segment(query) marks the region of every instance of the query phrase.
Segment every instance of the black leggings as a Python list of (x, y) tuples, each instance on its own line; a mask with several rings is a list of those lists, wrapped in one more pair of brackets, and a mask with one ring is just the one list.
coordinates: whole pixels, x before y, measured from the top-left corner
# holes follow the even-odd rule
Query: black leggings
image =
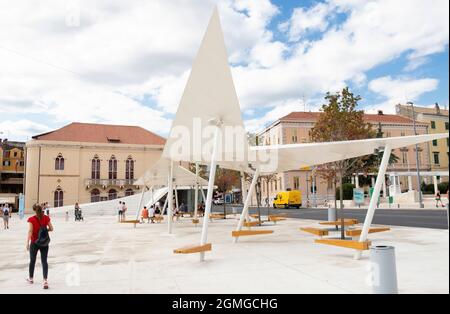
[(44, 247), (39, 246), (34, 243), (32, 243), (30, 247), (30, 256), (29, 273), (29, 277), (32, 278), (34, 277), (34, 273), (37, 255), (38, 251), (40, 251), (42, 267), (43, 269), (43, 278), (47, 280), (48, 272), (48, 265), (47, 260), (49, 248), (48, 246)]

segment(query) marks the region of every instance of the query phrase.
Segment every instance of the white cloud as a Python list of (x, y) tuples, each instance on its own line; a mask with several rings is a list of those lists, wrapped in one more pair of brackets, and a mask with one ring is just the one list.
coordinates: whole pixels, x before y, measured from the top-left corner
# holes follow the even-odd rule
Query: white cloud
[(22, 140), (30, 139), (30, 133), (35, 135), (43, 133), (49, 131), (48, 127), (44, 124), (37, 123), (26, 119), (15, 121), (10, 120), (0, 121), (0, 138), (6, 138), (11, 140), (18, 139), (24, 139)]
[(395, 113), (395, 105), (401, 103), (405, 103), (409, 101), (415, 101), (422, 95), (437, 89), (439, 82), (438, 80), (429, 78), (421, 79), (394, 79), (389, 76), (381, 77), (371, 81), (369, 84), (369, 89), (387, 99), (385, 102), (369, 106), (369, 111), (374, 112), (378, 110), (382, 110), (387, 113)]
[[(218, 2), (237, 90), (244, 112), (261, 116), (261, 110), (268, 111), (265, 122), (283, 112), (276, 105), (288, 111), (292, 99), (312, 98), (329, 91), (334, 91), (352, 82), (361, 87), (365, 86), (367, 71), (406, 54), (409, 62), (405, 70), (411, 71), (423, 65), (428, 56), (445, 50), (448, 45), (448, 0), (435, 0), (431, 6), (427, 0), (410, 0), (406, 6), (403, 1), (381, 0), (330, 0), (316, 5), (311, 9), (297, 8), (285, 26), (295, 43), (280, 41), (268, 27), (280, 10), (269, 0), (178, 0), (126, 1), (112, 0), (78, 1), (72, 1), (18, 0), (12, 5), (7, 1), (0, 0), (0, 29), (8, 31), (0, 32), (0, 112), (16, 112), (23, 115), (42, 113), (61, 124), (76, 120), (141, 125), (153, 131), (166, 133), (171, 124), (167, 116), (175, 111), (214, 4)], [(331, 25), (328, 18), (336, 12), (345, 12), (349, 18), (339, 26)], [(323, 32), (322, 37), (309, 41), (303, 40), (303, 34), (311, 30)], [(68, 20), (79, 12), (79, 28), (67, 25)]]
[(280, 30), (288, 32), (290, 42), (291, 41), (297, 41), (302, 38), (304, 34), (310, 31), (317, 31), (324, 32), (328, 28), (329, 24), (327, 17), (330, 14), (334, 7), (329, 4), (325, 3), (319, 3), (314, 6), (308, 9), (302, 8), (296, 8), (293, 13), (289, 21), (285, 22), (280, 25)]

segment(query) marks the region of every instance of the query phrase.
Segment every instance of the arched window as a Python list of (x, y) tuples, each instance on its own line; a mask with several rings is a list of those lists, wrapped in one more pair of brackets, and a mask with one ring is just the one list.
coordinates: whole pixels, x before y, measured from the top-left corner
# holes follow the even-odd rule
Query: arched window
[(108, 198), (109, 200), (113, 200), (117, 199), (117, 191), (113, 189), (112, 189), (108, 191)]
[(128, 180), (133, 180), (134, 178), (134, 160), (131, 158), (133, 157), (128, 157), (128, 159), (126, 161), (126, 168), (125, 179)]
[(55, 170), (64, 170), (64, 156), (63, 158), (62, 154), (59, 154), (55, 160)]
[(130, 196), (134, 195), (134, 190), (132, 189), (127, 189), (125, 192), (125, 196)]
[(63, 201), (64, 197), (64, 193), (62, 189), (59, 187), (55, 190), (54, 195), (54, 207), (62, 207), (64, 203)]
[(109, 178), (110, 180), (115, 179), (117, 179), (117, 160), (114, 155), (110, 157), (109, 164)]
[(100, 191), (97, 189), (95, 189), (91, 191), (91, 201), (92, 203), (99, 202), (100, 200)]
[(91, 179), (98, 180), (100, 179), (100, 160), (98, 156), (95, 156), (93, 160), (92, 158), (91, 171)]

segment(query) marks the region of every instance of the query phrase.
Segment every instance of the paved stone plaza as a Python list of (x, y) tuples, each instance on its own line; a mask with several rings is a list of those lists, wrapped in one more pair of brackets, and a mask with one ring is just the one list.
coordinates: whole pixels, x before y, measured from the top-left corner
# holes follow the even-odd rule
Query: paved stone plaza
[[(166, 235), (167, 224), (143, 224), (134, 229), (133, 225), (118, 224), (114, 216), (87, 216), (85, 223), (66, 222), (63, 217), (53, 217), (54, 229), (49, 256), (50, 272), (49, 276), (50, 290), (42, 290), (42, 270), (38, 259), (34, 286), (26, 285), (28, 257), (25, 247), (26, 230), (27, 224), (14, 216), (9, 231), (0, 230), (0, 293), (167, 293), (171, 294), (232, 293), (371, 293), (368, 254), (360, 261), (353, 260), (353, 250), (314, 244), (314, 236), (300, 232), (299, 227), (318, 226), (316, 221), (292, 219), (263, 227), (275, 231), (274, 235), (241, 238), (238, 244), (232, 244), (231, 231), (236, 226), (236, 219), (216, 220), (210, 224), (209, 242), (213, 243), (213, 251), (207, 254), (207, 261), (200, 264), (198, 254), (181, 256), (172, 254), (173, 249), (199, 242), (201, 227), (195, 228), (187, 218), (174, 224), (174, 235)], [(374, 245), (395, 245), (397, 252), (397, 264), (400, 293), (449, 293), (449, 231), (398, 227), (394, 227), (391, 232), (371, 235)]]

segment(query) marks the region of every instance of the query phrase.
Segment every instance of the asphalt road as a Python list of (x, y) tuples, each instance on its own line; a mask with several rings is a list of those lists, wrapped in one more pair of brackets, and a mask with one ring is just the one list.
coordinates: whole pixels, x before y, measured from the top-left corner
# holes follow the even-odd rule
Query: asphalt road
[[(414, 227), (438, 229), (448, 229), (447, 210), (412, 210), (404, 209), (400, 210), (390, 209), (377, 209), (374, 217), (373, 224)], [(270, 208), (270, 214), (286, 214), (288, 217), (293, 218), (317, 220), (327, 220), (327, 209), (276, 209)], [(367, 211), (366, 209), (345, 209), (344, 214), (345, 218), (354, 218), (362, 222), (364, 221)], [(214, 206), (214, 212), (223, 212), (223, 206)], [(267, 208), (261, 208), (261, 215), (267, 215)], [(254, 207), (249, 210), (251, 214), (258, 213)], [(232, 213), (231, 205), (227, 205), (227, 212)], [(242, 212), (242, 206), (238, 207), (238, 213)]]

